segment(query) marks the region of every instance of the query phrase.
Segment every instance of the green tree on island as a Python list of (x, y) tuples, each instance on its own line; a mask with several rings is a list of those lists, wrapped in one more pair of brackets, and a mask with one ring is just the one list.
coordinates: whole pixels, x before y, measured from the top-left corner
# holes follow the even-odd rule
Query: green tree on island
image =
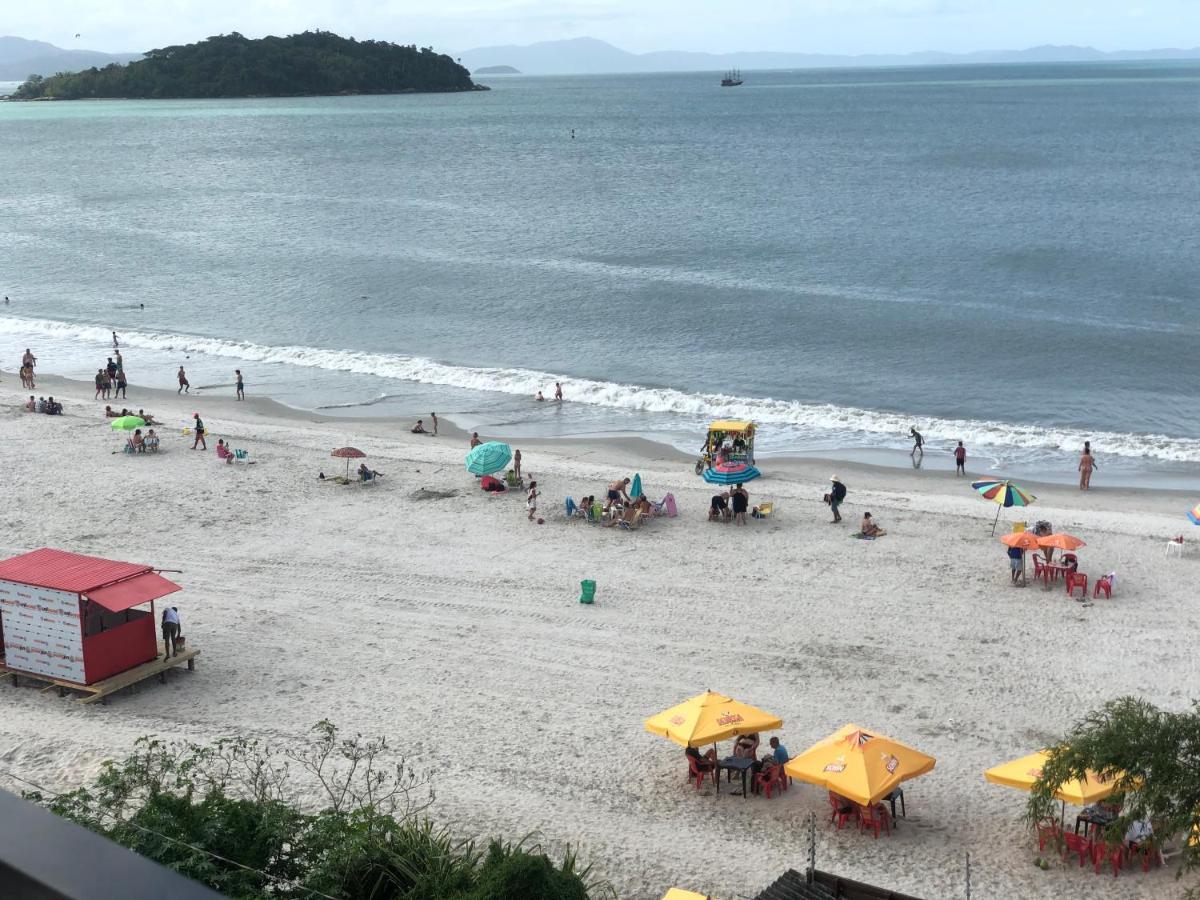
[(349, 39), (327, 32), (318, 31), (253, 40), (236, 33), (211, 37), (201, 42), (152, 50), (142, 60), (49, 77), (31, 76), (13, 93), (13, 99), (158, 98), (211, 98), (467, 91), (485, 89), (474, 84), (466, 68), (428, 47)]

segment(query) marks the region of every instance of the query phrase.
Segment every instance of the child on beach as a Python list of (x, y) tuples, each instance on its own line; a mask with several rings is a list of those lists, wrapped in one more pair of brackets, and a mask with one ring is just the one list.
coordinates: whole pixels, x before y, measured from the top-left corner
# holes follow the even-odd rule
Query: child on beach
[(185, 373), (184, 367), (180, 365), (177, 375), (179, 386), (177, 394), (184, 392), (190, 393), (190, 385)]
[(470, 448), (473, 449), (483, 443), (478, 434), (478, 432), (473, 432), (470, 442)]
[(437, 437), (438, 431), (438, 422), (436, 414), (437, 413), (431, 412), (430, 415), (432, 427), (432, 435)]
[(954, 455), (956, 463), (956, 475), (966, 475), (965, 470), (965, 464), (966, 452), (962, 441), (959, 441), (954, 451)]
[(425, 427), (424, 429), (423, 420), (418, 419), (415, 425), (411, 428), (411, 433), (416, 434), (422, 434), (427, 433)]
[(532, 521), (536, 515), (537, 505), (537, 499), (539, 495), (536, 481), (531, 481), (529, 490), (527, 496), (527, 520)]

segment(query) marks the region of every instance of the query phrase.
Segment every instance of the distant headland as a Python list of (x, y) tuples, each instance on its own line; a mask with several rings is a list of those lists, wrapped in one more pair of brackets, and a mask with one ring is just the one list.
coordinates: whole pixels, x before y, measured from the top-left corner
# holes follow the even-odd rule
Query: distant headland
[(508, 65), (492, 65), (475, 69), (472, 74), (477, 75), (506, 75), (521, 74), (520, 70)]
[(9, 98), (15, 100), (64, 100), (105, 98), (146, 99), (182, 99), (473, 91), (488, 89), (473, 82), (468, 70), (446, 55), (435, 53), (431, 48), (343, 38), (330, 32), (314, 31), (289, 36), (249, 39), (237, 33), (212, 37), (197, 43), (150, 50), (142, 60), (46, 77), (31, 76)]

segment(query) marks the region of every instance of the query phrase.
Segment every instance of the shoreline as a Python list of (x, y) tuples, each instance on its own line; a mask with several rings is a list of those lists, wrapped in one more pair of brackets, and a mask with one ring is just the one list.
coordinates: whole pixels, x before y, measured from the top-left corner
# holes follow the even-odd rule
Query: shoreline
[[(1134, 693), (1169, 709), (1185, 708), (1200, 678), (1200, 625), (1187, 607), (1198, 559), (1180, 499), (1172, 492), (1046, 488), (1035, 508), (1001, 513), (1000, 534), (1012, 519), (1043, 518), (1088, 540), (1079, 558), (1089, 574), (1120, 573), (1114, 597), (1086, 606), (1056, 590), (1010, 588), (1004, 547), (990, 534), (995, 509), (950, 476), (836, 464), (850, 489), (843, 526), (833, 526), (820, 499), (831, 470), (824, 459), (782, 463), (749, 487), (753, 500), (775, 500), (776, 516), (741, 527), (704, 521), (711, 488), (695, 476), (685, 455), (643, 443), (553, 440), (524, 444), (526, 473), (542, 483), (545, 525), (527, 523), (522, 494), (484, 495), (464, 469), (465, 434), (421, 439), (392, 422), (308, 417), (269, 401), (138, 389), (129, 401), (161, 418), (162, 453), (122, 455), (88, 384), (47, 377), (39, 388), (66, 404), (62, 418), (25, 413), (14, 381), (0, 383), (12, 515), (0, 522), (0, 555), (48, 546), (178, 570), (178, 605), (190, 645), (203, 650), (198, 668), (92, 708), (31, 689), (5, 690), (0, 746), (8, 770), (57, 791), (76, 787), (142, 735), (206, 741), (225, 736), (298, 736), (327, 716), (349, 731), (385, 736), (420, 770), (432, 772), (438, 797), (430, 815), (466, 836), (538, 834), (553, 853), (569, 844), (626, 898), (652, 900), (674, 883), (728, 898), (758, 891), (805, 852), (808, 816), (827, 814), (825, 792), (798, 783), (779, 798), (729, 799), (684, 786), (680, 748), (643, 731), (642, 719), (711, 687), (782, 717), (781, 741), (796, 753), (850, 721), (890, 735), (938, 758), (934, 772), (906, 785), (907, 817), (889, 840), (818, 828), (818, 857), (824, 869), (922, 897), (950, 896), (960, 882), (962, 853), (969, 851), (978, 882), (997, 896), (1058, 897), (1065, 891), (1149, 900), (1177, 887), (1170, 868), (1101, 881), (1072, 867), (1045, 873), (1031, 865), (1023, 795), (985, 783), (982, 770), (1051, 742), (1084, 712), (1115, 696)], [(561, 503), (638, 471), (652, 497), (674, 492), (681, 514), (630, 532), (565, 521)], [(374, 485), (341, 487), (315, 477), (342, 465), (328, 451), (349, 442), (386, 476)], [(199, 410), (211, 431), (208, 453), (195, 452), (177, 429)], [(248, 449), (253, 465), (220, 465), (211, 449), (220, 436)], [(874, 543), (848, 539), (866, 509), (890, 534)], [(1191, 545), (1182, 560), (1163, 560), (1162, 540), (1182, 531)], [(581, 578), (598, 583), (595, 606), (577, 603)]]
[[(827, 450), (759, 453), (758, 458), (765, 477), (758, 483), (768, 483), (773, 472), (810, 477), (821, 469), (892, 475), (901, 484), (939, 483), (945, 476), (954, 477), (950, 452), (931, 448), (920, 470), (914, 471), (910, 454), (898, 449), (841, 448), (831, 452)], [(249, 396), (244, 402), (233, 399), (231, 384), (217, 389), (200, 387), (182, 397), (213, 405), (228, 403), (230, 409), (249, 409), (260, 415), (291, 421), (327, 425), (343, 424), (348, 430), (362, 425), (383, 429), (390, 436), (395, 428), (406, 434), (415, 419), (398, 415), (334, 415), (295, 406), (267, 397)], [(597, 445), (619, 449), (625, 453), (651, 461), (671, 460), (690, 470), (697, 458), (664, 441), (630, 435), (582, 435), (513, 437), (501, 428), (480, 433), (484, 438), (502, 440), (514, 446), (546, 448), (562, 447), (575, 452), (594, 450)], [(1178, 497), (1186, 509), (1193, 495), (1200, 491), (1200, 476), (1137, 475), (1119, 474), (1106, 483), (1107, 474), (1098, 469), (1091, 492), (1075, 492), (1092, 495), (1115, 491), (1149, 491)], [(1076, 476), (1049, 478), (1036, 476), (1009, 476), (1037, 494), (1077, 487)], [(84, 394), (83, 402), (97, 403), (102, 412), (105, 401), (90, 401), (85, 395), (95, 387), (82, 379), (50, 374), (37, 376), (39, 384), (61, 385), (60, 391), (73, 390)], [(456, 423), (454, 414), (439, 415), (439, 435), (466, 441), (472, 430)], [(129, 389), (158, 401), (183, 399), (168, 389), (144, 387), (131, 383)], [(1006, 477), (993, 468), (978, 468), (969, 456), (966, 481)], [(0, 369), (3, 384), (19, 383), (18, 373)], [(124, 406), (133, 400), (122, 400), (117, 406)]]

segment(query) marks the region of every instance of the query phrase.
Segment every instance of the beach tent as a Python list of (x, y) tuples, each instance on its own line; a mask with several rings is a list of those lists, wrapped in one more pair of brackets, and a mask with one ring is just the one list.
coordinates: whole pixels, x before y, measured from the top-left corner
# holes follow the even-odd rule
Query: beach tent
[[(1048, 756), (1045, 751), (1040, 751), (1021, 758), (990, 768), (984, 772), (985, 779), (991, 783), (1031, 792), (1035, 783), (1040, 777)], [(1072, 780), (1060, 785), (1053, 795), (1064, 802), (1079, 806), (1087, 806), (1109, 797), (1115, 789), (1115, 780), (1106, 780), (1094, 772), (1082, 780)]]
[(182, 589), (146, 565), (114, 561), (44, 548), (0, 562), (0, 615), (5, 665), (12, 671), (86, 686), (155, 659), (158, 651), (154, 601)]
[(783, 721), (772, 714), (740, 702), (720, 693), (707, 691), (644, 721), (646, 731), (666, 737), (683, 747), (699, 747), (740, 735), (780, 729)]
[(873, 805), (883, 799), (904, 781), (923, 775), (934, 768), (936, 760), (891, 738), (848, 724), (786, 763), (784, 768), (786, 773), (796, 779), (821, 786), (847, 799), (865, 806)]

